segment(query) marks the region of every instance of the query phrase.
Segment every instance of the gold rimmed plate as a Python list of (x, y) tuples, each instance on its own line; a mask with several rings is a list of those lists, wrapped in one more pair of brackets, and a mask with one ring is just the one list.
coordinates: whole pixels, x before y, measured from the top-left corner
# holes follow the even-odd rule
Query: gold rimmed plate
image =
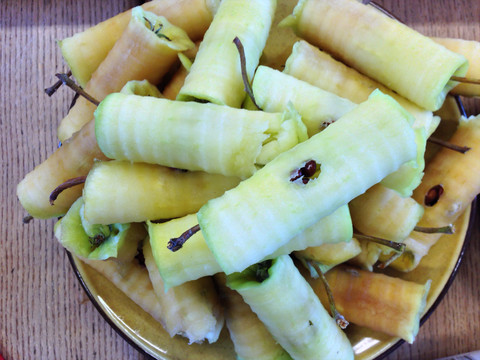
[[(116, 287), (100, 274), (77, 258), (68, 253), (73, 269), (92, 302), (109, 324), (126, 340), (133, 346), (146, 355), (156, 359), (169, 360), (187, 359), (192, 360), (227, 360), (236, 358), (231, 340), (225, 328), (215, 344), (195, 344), (189, 345), (187, 339), (180, 336), (170, 337), (160, 324)], [(402, 273), (388, 270), (388, 274), (407, 280), (424, 284), (427, 280), (431, 280), (431, 287), (427, 299), (427, 304), (421, 319), (422, 324), (434, 310), (446, 293), (456, 274), (473, 227), (475, 208), (475, 202), (455, 223), (456, 233), (452, 235), (444, 235), (423, 259), (416, 269), (408, 273)], [(346, 332), (353, 346), (356, 359), (366, 360), (383, 358), (403, 343), (400, 339), (351, 324)], [(279, 20), (290, 14), (296, 2), (295, 0), (279, 0), (276, 18), (272, 28), (272, 32), (261, 60), (262, 63), (280, 69), (291, 51), (292, 45), (297, 39), (290, 29), (280, 29), (275, 26)]]

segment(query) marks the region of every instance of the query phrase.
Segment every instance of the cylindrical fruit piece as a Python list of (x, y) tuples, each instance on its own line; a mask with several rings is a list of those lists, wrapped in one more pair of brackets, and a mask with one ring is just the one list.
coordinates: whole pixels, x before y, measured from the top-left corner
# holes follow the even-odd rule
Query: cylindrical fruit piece
[(434, 111), (440, 108), (448, 92), (458, 83), (449, 79), (453, 76), (465, 76), (469, 62), (464, 57), (449, 50), (401, 23), (383, 14), (372, 7), (355, 0), (300, 0), (293, 13), (283, 23), (293, 27), (296, 34), (313, 44), (327, 51), (340, 60), (382, 83), (423, 108)]
[(356, 102), (361, 102), (366, 100), (373, 90), (378, 88), (394, 98), (403, 107), (415, 117), (414, 127), (416, 132), (417, 152), (416, 160), (405, 164), (397, 171), (384, 178), (381, 183), (387, 187), (395, 190), (403, 197), (411, 196), (412, 192), (419, 184), (423, 175), (424, 163), (424, 156), (427, 139), (439, 124), (440, 118), (433, 116), (431, 111), (426, 111), (378, 83), (337, 61), (327, 54), (303, 41), (299, 41), (294, 45), (292, 53), (286, 63), (285, 72), (321, 88)]
[(286, 243), (294, 236), (362, 193), (406, 162), (415, 158), (417, 151), (414, 131), (411, 126), (412, 117), (391, 98), (377, 91), (370, 98), (319, 133), (278, 156), (234, 189), (228, 191), (221, 197), (211, 200), (201, 208), (197, 215), (201, 229), (209, 247), (225, 273), (240, 271), (264, 258)]
[(85, 205), (85, 216), (88, 221), (95, 224), (107, 224), (116, 223), (139, 222), (147, 220), (168, 219), (181, 216), (198, 211), (208, 200), (222, 195), (225, 191), (236, 186), (240, 180), (236, 177), (229, 177), (201, 172), (188, 172), (156, 165), (141, 163), (132, 163), (124, 161), (96, 162), (87, 177), (83, 194)]
[(246, 61), (246, 68), (248, 79), (252, 79), (265, 45), (276, 8), (276, 0), (223, 0), (220, 5), (211, 25), (205, 35), (194, 63), (177, 98), (183, 101), (198, 100), (207, 101), (221, 105), (225, 105), (240, 108), (245, 96), (244, 85), (242, 77), (239, 52), (233, 41), (237, 36), (243, 44)]
[(271, 264), (261, 264), (252, 266), (241, 273), (236, 273), (227, 277), (227, 285), (234, 290), (238, 291), (281, 346), (295, 359), (326, 359), (338, 360), (354, 358), (353, 351), (348, 339), (322, 305), (312, 289), (301, 275), (287, 254), (273, 260)]
[[(90, 79), (92, 75), (105, 58), (128, 25), (131, 15), (130, 9), (68, 38), (58, 41), (63, 56), (79, 84), (84, 87)], [(210, 24), (220, 0), (153, 0), (142, 5), (143, 9), (166, 18), (173, 24), (186, 31), (189, 37), (194, 41), (201, 39)]]
[[(337, 310), (350, 322), (362, 326), (394, 336), (398, 336), (410, 343), (414, 341), (419, 329), (420, 317), (423, 313), (430, 284), (430, 280), (424, 285), (418, 284), (382, 274), (375, 273), (344, 266), (340, 266), (332, 269), (325, 275), (332, 292)], [(319, 279), (308, 277), (308, 281), (325, 306), (330, 306), (323, 282)]]
[(423, 214), (424, 210), (422, 206), (412, 198), (406, 198), (399, 196), (396, 192), (389, 189), (380, 184), (377, 184), (358, 197), (352, 200), (349, 205), (352, 216), (352, 220), (356, 229), (364, 234), (394, 241), (401, 242), (411, 233)]

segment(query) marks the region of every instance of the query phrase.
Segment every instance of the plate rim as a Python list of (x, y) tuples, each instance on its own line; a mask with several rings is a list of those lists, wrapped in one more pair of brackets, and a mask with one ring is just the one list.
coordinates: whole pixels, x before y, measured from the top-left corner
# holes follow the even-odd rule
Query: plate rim
[(130, 337), (118, 326), (115, 323), (108, 315), (96, 299), (90, 290), (85, 281), (79, 269), (76, 264), (73, 254), (69, 250), (65, 249), (64, 250), (67, 256), (70, 264), (78, 281), (79, 281), (83, 289), (87, 295), (90, 301), (103, 318), (115, 331), (119, 335), (130, 345), (150, 360), (159, 360), (151, 355), (136, 342)]

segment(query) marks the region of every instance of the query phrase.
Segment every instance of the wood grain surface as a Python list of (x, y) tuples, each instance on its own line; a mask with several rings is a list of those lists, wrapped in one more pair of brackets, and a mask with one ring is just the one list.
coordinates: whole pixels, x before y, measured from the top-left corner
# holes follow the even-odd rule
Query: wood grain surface
[[(2, 188), (0, 201), (1, 215), (0, 262), (0, 353), (6, 360), (15, 359), (145, 359), (112, 329), (91, 304), (70, 267), (65, 252), (53, 237), (53, 220), (45, 221), (35, 220), (25, 226), (21, 219), (26, 215), (16, 197), (16, 183), (57, 148), (56, 127), (71, 98), (71, 92), (63, 87), (52, 99), (44, 95), (43, 89), (55, 82), (54, 73), (66, 71), (66, 67), (55, 41), (69, 36), (136, 4), (136, 1), (52, 0), (3, 0), (0, 6), (0, 101)], [(480, 349), (480, 253), (479, 210), (471, 239), (456, 278), (447, 294), (434, 313), (422, 327), (414, 345), (403, 344), (387, 359), (432, 359)], [(426, 34), (480, 40), (480, 0), (385, 0), (378, 2), (406, 23)], [(480, 113), (480, 99), (467, 101), (467, 111), (471, 114)]]

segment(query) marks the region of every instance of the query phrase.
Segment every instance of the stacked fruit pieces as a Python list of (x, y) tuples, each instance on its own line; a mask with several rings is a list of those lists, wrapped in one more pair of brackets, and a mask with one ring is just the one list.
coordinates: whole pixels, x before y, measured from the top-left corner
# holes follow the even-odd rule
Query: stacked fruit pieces
[[(385, 85), (425, 109), (434, 111), (440, 108), (448, 91), (458, 84), (451, 80), (452, 75), (461, 76), (466, 74), (468, 63), (464, 57), (448, 50), (426, 37), (386, 16), (379, 16), (378, 11), (372, 7), (366, 8), (362, 3), (349, 0), (331, 1), (300, 0), (291, 16), (283, 23), (293, 27), (297, 34), (311, 43), (327, 50), (341, 60)], [(322, 21), (316, 20), (322, 15)]]
[[(182, 333), (190, 342), (217, 341), (224, 319), (210, 274), (243, 296), (227, 302), (226, 319), (239, 356), (306, 359), (348, 359), (354, 356), (350, 342), (319, 301), (322, 295), (313, 279), (311, 287), (289, 255), (293, 253), (316, 277), (349, 258), (370, 269), (380, 257), (398, 256), (400, 252), (353, 239), (353, 228), (374, 236), (408, 244), (407, 252), (392, 264), (407, 271), (415, 266), (438, 236), (425, 238), (410, 235), (420, 218), (429, 227), (435, 218), (451, 224), (479, 191), (477, 182), (461, 194), (461, 205), (454, 202), (450, 185), (439, 190), (434, 183), (447, 181), (433, 175), (438, 167), (447, 169), (444, 176), (455, 183), (460, 180), (453, 164), (467, 162), (478, 173), (478, 157), (468, 155), (427, 167), (425, 177), (433, 181), (423, 182), (425, 142), (440, 121), (432, 113), (452, 86), (451, 75), (463, 75), (467, 66), (463, 57), (440, 47), (356, 1), (302, 0), (285, 23), (294, 26), (298, 34), (325, 47), (330, 40), (309, 17), (327, 6), (356, 18), (358, 14), (386, 30), (378, 42), (384, 55), (419, 39), (430, 50), (429, 56), (447, 59), (435, 69), (427, 65), (419, 70), (430, 74), (425, 84), (417, 84), (424, 96), (418, 106), (340, 63), (303, 41), (296, 44), (283, 72), (258, 65), (275, 12), (276, 0), (224, 0), (220, 3), (196, 0), (183, 9), (184, 2), (153, 1), (62, 42), (63, 53), (74, 51), (71, 46), (109, 28), (126, 28), (100, 61), (96, 55), (86, 65), (71, 63), (72, 72), (101, 103), (96, 107), (83, 99), (62, 122), (62, 141), (73, 135), (48, 161), (36, 168), (18, 185), (18, 195), (27, 212), (37, 217), (64, 216), (56, 225), (55, 235), (66, 248), (102, 272), (160, 322), (171, 336)], [(354, 322), (413, 342), (429, 287), (348, 269), (352, 276), (333, 283), (333, 292)], [(186, 78), (176, 100), (163, 99), (157, 87), (147, 82), (128, 82), (147, 79), (165, 88), (165, 72), (172, 67), (177, 53), (194, 47), (184, 31), (145, 9), (159, 12), (176, 24), (179, 11), (198, 15), (193, 22), (179, 24), (194, 38), (200, 37), (216, 12), (191, 67), (175, 80)], [(360, 70), (376, 68), (381, 75), (377, 79), (398, 91), (396, 78), (388, 79), (385, 55), (369, 57), (369, 51), (361, 54)], [(262, 341), (252, 341), (248, 352), (239, 340), (248, 337), (230, 303), (238, 303), (248, 315)], [(478, 119), (462, 120), (458, 138), (476, 149)], [(345, 49), (331, 43), (346, 60), (356, 57), (363, 41), (352, 35)], [(406, 304), (400, 317), (388, 316), (391, 293), (403, 291), (402, 303)], [(379, 312), (385, 309), (384, 322), (363, 316), (362, 292)], [(71, 178), (86, 177), (83, 192), (60, 184)], [(438, 189), (436, 201), (422, 204), (422, 193)], [(142, 249), (147, 270), (133, 263), (137, 248)], [(111, 89), (100, 87), (104, 75), (117, 80)], [(392, 290), (381, 294), (380, 286), (364, 287), (363, 283), (387, 284)], [(387, 213), (398, 221), (381, 229)], [(448, 149), (436, 156), (443, 160), (452, 156)], [(331, 9), (324, 22), (338, 18)], [(388, 199), (401, 207), (397, 210), (386, 205)], [(142, 284), (141, 290), (132, 290), (134, 282)], [(403, 94), (416, 102), (418, 95)], [(112, 74), (120, 65), (124, 72)], [(149, 43), (137, 50), (136, 43)], [(148, 289), (148, 275), (154, 289)], [(128, 26), (123, 19), (132, 16)]]

